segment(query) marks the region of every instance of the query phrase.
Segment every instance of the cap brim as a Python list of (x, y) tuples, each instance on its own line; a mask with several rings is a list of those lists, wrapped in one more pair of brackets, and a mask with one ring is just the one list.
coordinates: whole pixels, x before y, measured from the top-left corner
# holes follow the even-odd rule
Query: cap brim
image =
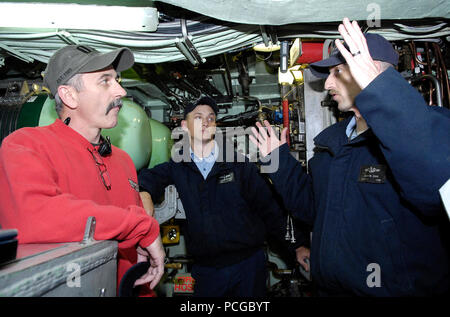
[(334, 55), (329, 57), (329, 58), (316, 62), (309, 65), (310, 69), (314, 76), (321, 78), (327, 78), (329, 74), (329, 68), (337, 65), (345, 63), (345, 61), (343, 57), (339, 54), (338, 55)]
[(126, 271), (122, 278), (120, 282), (119, 289), (119, 297), (138, 297), (140, 288), (140, 286), (134, 287), (134, 283), (148, 271), (150, 264), (149, 262), (139, 262)]
[(117, 72), (120, 72), (125, 70), (131, 68), (134, 63), (134, 56), (132, 52), (127, 48), (121, 48), (108, 53), (102, 54), (96, 56), (79, 70), (80, 73), (97, 71), (98, 70), (104, 69), (112, 65)]
[(185, 108), (184, 115), (185, 120), (186, 118), (188, 113), (192, 112), (197, 106), (202, 105), (206, 105), (210, 107), (214, 112), (217, 117), (219, 110), (219, 109), (214, 99), (208, 96), (203, 96), (195, 101), (188, 104)]

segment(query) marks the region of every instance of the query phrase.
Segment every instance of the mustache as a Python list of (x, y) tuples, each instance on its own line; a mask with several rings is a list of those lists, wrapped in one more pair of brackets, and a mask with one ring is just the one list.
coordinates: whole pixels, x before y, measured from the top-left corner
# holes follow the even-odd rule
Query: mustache
[(115, 100), (108, 105), (105, 115), (107, 115), (113, 108), (117, 107), (121, 108), (123, 105), (122, 101), (121, 99), (117, 99)]

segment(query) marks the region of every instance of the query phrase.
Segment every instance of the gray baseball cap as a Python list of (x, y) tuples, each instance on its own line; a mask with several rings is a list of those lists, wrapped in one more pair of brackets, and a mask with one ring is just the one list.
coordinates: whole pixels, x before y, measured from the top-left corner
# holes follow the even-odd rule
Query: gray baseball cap
[(103, 54), (95, 49), (85, 45), (68, 45), (56, 51), (50, 59), (46, 69), (43, 74), (44, 80), (44, 85), (49, 88), (52, 95), (56, 94), (60, 85), (66, 84), (68, 80), (77, 74), (91, 72), (103, 69), (112, 65), (117, 72), (123, 71), (130, 68), (134, 63), (134, 54), (127, 48), (120, 48)]

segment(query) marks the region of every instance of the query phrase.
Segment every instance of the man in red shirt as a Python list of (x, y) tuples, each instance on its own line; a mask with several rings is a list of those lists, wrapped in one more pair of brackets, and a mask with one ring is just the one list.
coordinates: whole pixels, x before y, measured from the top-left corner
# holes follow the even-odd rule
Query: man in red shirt
[(87, 218), (93, 215), (96, 219), (95, 240), (115, 240), (119, 241), (118, 262), (118, 283), (126, 270), (137, 262), (150, 260), (150, 268), (135, 284), (148, 284), (152, 290), (159, 281), (164, 271), (164, 252), (159, 234), (159, 225), (155, 219), (147, 214), (140, 199), (136, 172), (133, 162), (127, 153), (112, 145), (101, 136), (101, 130), (116, 126), (125, 91), (117, 81), (118, 73), (131, 67), (135, 61), (130, 49), (123, 48), (104, 54), (84, 45), (69, 45), (57, 51), (50, 60), (44, 75), (44, 83), (50, 90), (55, 99), (59, 119), (49, 126), (19, 129), (4, 139), (0, 151), (0, 223), (3, 229), (17, 228), (19, 243), (48, 243), (82, 241)]

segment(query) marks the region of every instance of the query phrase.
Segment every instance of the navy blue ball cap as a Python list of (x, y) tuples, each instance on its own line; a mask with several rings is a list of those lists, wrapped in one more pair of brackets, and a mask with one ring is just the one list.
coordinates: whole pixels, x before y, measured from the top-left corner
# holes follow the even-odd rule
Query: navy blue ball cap
[(148, 270), (150, 266), (150, 262), (139, 262), (130, 268), (129, 268), (123, 276), (120, 282), (118, 293), (119, 297), (138, 297), (140, 290), (140, 286), (134, 287), (134, 283), (145, 274)]
[[(365, 36), (370, 54), (373, 60), (375, 60), (387, 62), (395, 66), (398, 62), (399, 57), (397, 52), (395, 51), (390, 42), (380, 35), (376, 34), (366, 33)], [(332, 52), (329, 57), (323, 60), (313, 63), (309, 65), (312, 73), (317, 77), (322, 78), (327, 78), (329, 74), (329, 68), (341, 64), (346, 63), (345, 59), (336, 47)], [(344, 45), (348, 50), (348, 45)]]
[(216, 101), (212, 98), (208, 96), (202, 96), (194, 102), (190, 103), (185, 107), (184, 112), (184, 118), (186, 118), (187, 114), (193, 111), (197, 106), (202, 105), (206, 105), (210, 106), (213, 110), (216, 116), (217, 116), (219, 110)]

